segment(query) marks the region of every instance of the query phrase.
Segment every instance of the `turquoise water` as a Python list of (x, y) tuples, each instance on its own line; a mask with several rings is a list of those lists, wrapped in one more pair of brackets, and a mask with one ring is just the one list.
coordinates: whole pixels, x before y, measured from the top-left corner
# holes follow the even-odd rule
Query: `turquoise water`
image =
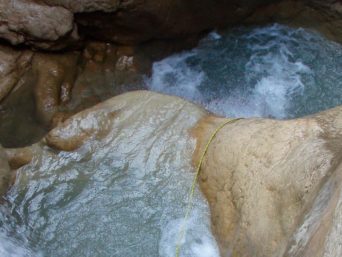
[(146, 84), (151, 90), (179, 96), (202, 105), (212, 112), (225, 116), (262, 117), (272, 117), (282, 119), (299, 117), (314, 113), (342, 104), (342, 45), (330, 41), (319, 34), (302, 28), (297, 29), (276, 24), (263, 27), (234, 29), (220, 34), (213, 32), (203, 39), (195, 49), (174, 55), (153, 64), (152, 76), (146, 80)]

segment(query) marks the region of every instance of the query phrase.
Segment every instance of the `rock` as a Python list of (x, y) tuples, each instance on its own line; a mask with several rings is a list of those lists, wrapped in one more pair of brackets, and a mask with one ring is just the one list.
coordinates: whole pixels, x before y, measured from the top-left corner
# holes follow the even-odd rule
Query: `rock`
[(215, 27), (220, 26), (235, 24), (245, 17), (257, 6), (271, 1), (250, 1), (241, 3), (241, 1), (228, 1), (224, 0), (214, 1), (203, 0), (199, 1), (185, 1), (176, 0), (162, 1), (150, 0), (145, 2), (137, 1), (125, 1), (118, 4), (114, 1), (113, 6), (109, 9), (116, 10), (115, 12), (99, 12), (104, 7), (97, 8), (98, 11), (86, 12), (79, 12), (75, 15), (75, 19), (83, 33), (93, 37), (123, 44), (135, 44), (153, 39), (185, 37), (192, 34), (196, 34)]
[[(341, 235), (342, 177), (342, 106), (312, 116), (291, 120), (251, 119), (240, 120), (227, 125), (220, 130), (210, 145), (201, 169), (199, 180), (200, 186), (210, 205), (213, 231), (219, 244), (222, 256), (256, 257), (267, 256), (315, 257), (340, 256)], [(134, 124), (132, 133), (142, 133), (139, 124), (154, 123), (160, 119), (167, 124), (177, 124), (182, 127), (190, 118), (200, 120), (189, 133), (198, 142), (193, 157), (193, 166), (197, 165), (199, 158), (208, 139), (216, 128), (228, 120), (208, 114), (200, 108), (179, 98), (161, 95), (153, 92), (138, 91), (117, 96), (79, 113), (62, 122), (54, 129), (38, 144), (32, 146), (32, 152), (40, 153), (36, 148), (44, 148), (47, 152), (64, 151), (75, 151), (82, 152), (82, 146), (87, 145), (91, 148), (96, 141), (102, 141), (106, 144), (115, 137), (130, 137), (130, 134), (121, 134), (122, 127)], [(155, 132), (149, 131), (148, 135), (163, 137), (169, 135), (168, 126), (162, 128), (154, 126)], [(25, 163), (30, 158), (20, 158), (26, 160), (12, 163)], [(182, 111), (182, 119), (177, 115)]]
[(252, 0), (248, 1), (228, 0), (211, 1), (207, 0), (189, 0), (185, 2), (180, 0), (170, 0), (166, 1), (152, 0), (145, 1), (137, 0), (126, 1), (110, 0), (79, 0), (75, 1), (67, 0), (42, 0), (38, 1), (30, 0), (3, 0), (0, 4), (0, 37), (15, 45), (24, 44), (43, 49), (55, 50), (80, 46), (84, 37), (128, 45), (134, 45), (157, 39), (187, 38), (217, 27), (230, 26), (240, 24), (244, 21), (248, 24), (271, 22), (280, 22), (295, 26), (311, 27), (317, 29), (336, 41), (342, 42), (341, 15), (341, 2), (334, 0), (329, 1), (319, 0), (312, 1), (278, 0)]
[[(341, 167), (342, 155), (342, 106), (325, 112), (305, 118), (285, 121), (262, 119), (245, 119), (226, 126), (219, 132), (211, 144), (202, 167), (200, 177), (200, 185), (210, 204), (213, 230), (217, 237), (221, 250), (222, 256), (323, 256), (322, 252), (327, 246), (326, 239), (332, 228), (337, 201), (341, 201), (340, 195), (342, 183)], [(198, 162), (200, 153), (214, 129), (223, 123), (226, 119), (209, 116), (201, 121), (193, 131), (193, 135), (198, 139), (198, 146), (194, 159), (194, 165)], [(335, 247), (342, 241), (337, 240)], [(341, 229), (335, 227), (341, 234)]]
[(73, 22), (73, 13), (64, 8), (56, 6), (49, 6), (45, 4), (42, 4), (37, 1), (25, 0), (4, 0), (0, 2), (0, 37), (8, 40), (11, 44), (16, 45), (24, 43), (28, 45), (33, 45), (42, 48), (46, 48), (59, 49), (58, 42), (62, 39), (66, 42), (77, 40), (78, 38), (76, 31), (76, 27)]
[(177, 38), (199, 33), (218, 26), (235, 24), (245, 17), (258, 6), (273, 1), (271, 0), (254, 0), (250, 1), (224, 0), (213, 1), (207, 0), (191, 0), (186, 2), (179, 0), (158, 1), (154, 0), (145, 1), (137, 0), (127, 1), (105, 0), (79, 0), (75, 1), (65, 0), (42, 0), (38, 1), (30, 0), (19, 1), (3, 0), (0, 5), (0, 36), (15, 45), (24, 44), (45, 49), (57, 50), (67, 46), (71, 46), (80, 39), (80, 34), (101, 40), (109, 41), (122, 44), (136, 44), (153, 39)]
[(11, 148), (5, 149), (5, 152), (8, 158), (8, 162), (11, 169), (15, 170), (31, 162), (34, 154), (33, 151), (32, 147), (25, 147), (21, 148)]
[(44, 125), (49, 125), (54, 115), (58, 112), (61, 105), (67, 103), (71, 98), (71, 91), (77, 75), (77, 65), (79, 53), (72, 53), (60, 54), (46, 54), (40, 53), (35, 55), (33, 62), (33, 71), (36, 77), (35, 94), (36, 107), (37, 111), (37, 116)]
[(122, 8), (122, 1), (114, 0), (76, 0), (72, 1), (68, 0), (44, 0), (42, 1), (51, 6), (61, 6), (75, 13), (90, 12), (100, 11), (107, 12), (113, 12), (117, 11), (121, 6)]
[(12, 91), (19, 81), (20, 79), (27, 70), (31, 60), (32, 54), (30, 51), (16, 51), (9, 47), (0, 46), (0, 102)]
[[(171, 124), (171, 119), (167, 120), (164, 116), (173, 115), (177, 116), (183, 109), (191, 109), (194, 118), (203, 115), (205, 112), (196, 106), (181, 99), (176, 97), (162, 95), (147, 91), (133, 91), (135, 92), (126, 93), (104, 101), (93, 107), (80, 112), (66, 120), (57, 127), (50, 131), (43, 140), (43, 144), (45, 144), (51, 148), (63, 151), (73, 151), (79, 148), (83, 145), (94, 140), (106, 140), (114, 135), (119, 135), (122, 126), (128, 126), (133, 124), (136, 129), (140, 122), (150, 122), (166, 121)], [(153, 117), (154, 121), (149, 121), (151, 112), (155, 112)], [(191, 120), (189, 117), (185, 122)]]
[(7, 191), (10, 184), (10, 180), (11, 176), (10, 169), (7, 159), (7, 157), (2, 147), (0, 145), (0, 200)]

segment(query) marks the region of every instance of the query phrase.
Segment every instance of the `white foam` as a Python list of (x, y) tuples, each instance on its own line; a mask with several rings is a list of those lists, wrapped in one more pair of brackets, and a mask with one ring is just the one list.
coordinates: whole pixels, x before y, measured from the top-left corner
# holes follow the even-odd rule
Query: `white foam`
[(189, 53), (185, 53), (178, 55), (174, 55), (167, 58), (159, 62), (155, 62), (153, 65), (153, 75), (150, 80), (147, 81), (150, 87), (150, 89), (158, 92), (162, 92), (173, 95), (190, 98), (201, 98), (201, 94), (197, 87), (204, 81), (204, 72), (195, 70), (186, 64), (186, 60), (190, 57), (196, 54), (191, 52)]
[[(330, 74), (317, 77), (316, 73), (322, 72), (334, 62), (338, 62), (338, 54), (342, 53), (340, 46), (333, 44), (318, 35), (302, 29), (293, 29), (276, 24), (271, 26), (250, 30), (242, 29), (226, 35), (220, 35), (215, 32), (210, 33), (207, 37), (201, 40), (198, 47), (190, 51), (173, 55), (158, 62), (154, 63), (152, 75), (146, 82), (148, 88), (156, 91), (179, 96), (202, 105), (210, 111), (223, 116), (261, 117), (290, 118), (309, 114), (319, 110), (325, 109), (340, 101), (334, 92), (326, 87), (335, 84), (335, 90), (342, 90), (341, 72), (335, 71), (340, 65), (330, 67)], [(319, 63), (323, 61), (325, 65), (320, 66), (312, 62), (321, 49), (324, 43), (328, 45), (321, 50), (326, 51), (326, 59), (318, 59)], [(304, 48), (307, 41), (314, 42), (310, 46), (313, 50)], [(325, 87), (323, 100), (321, 87)], [(313, 96), (306, 96), (304, 92), (309, 92)]]
[(211, 32), (210, 32), (207, 37), (207, 39), (212, 40), (217, 40), (222, 38), (222, 36), (215, 31)]
[[(175, 257), (176, 246), (177, 246), (179, 242), (181, 246), (180, 251), (180, 257), (219, 257), (219, 250), (215, 240), (211, 234), (207, 232), (210, 226), (206, 221), (205, 217), (197, 212), (194, 212), (187, 222), (185, 223), (184, 219), (180, 219), (172, 220), (165, 226), (162, 232), (162, 236), (160, 242), (159, 255), (163, 257)], [(184, 228), (186, 232), (180, 243), (180, 232)], [(200, 222), (201, 219), (204, 222)]]
[(19, 245), (19, 242), (17, 242), (13, 239), (8, 238), (8, 237), (3, 234), (0, 233), (0, 257), (41, 257), (43, 256), (39, 254), (35, 254), (30, 250), (24, 247)]

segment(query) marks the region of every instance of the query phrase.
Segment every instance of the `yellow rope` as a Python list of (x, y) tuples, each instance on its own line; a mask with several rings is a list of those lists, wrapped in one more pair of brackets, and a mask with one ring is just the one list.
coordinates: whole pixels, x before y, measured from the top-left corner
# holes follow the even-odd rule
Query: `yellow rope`
[(225, 126), (228, 124), (233, 123), (237, 121), (242, 119), (243, 118), (239, 118), (235, 119), (229, 120), (220, 125), (212, 134), (208, 141), (202, 154), (196, 170), (195, 176), (193, 180), (189, 195), (188, 205), (185, 214), (184, 221), (180, 230), (179, 235), (178, 241), (176, 247), (176, 252), (175, 257), (179, 257), (180, 255), (181, 243), (184, 237), (186, 232), (185, 225), (186, 224), (190, 214), (192, 208), (192, 204), (194, 193), (195, 188), (199, 174), (205, 156), (208, 150), (209, 146), (215, 137), (218, 132)]

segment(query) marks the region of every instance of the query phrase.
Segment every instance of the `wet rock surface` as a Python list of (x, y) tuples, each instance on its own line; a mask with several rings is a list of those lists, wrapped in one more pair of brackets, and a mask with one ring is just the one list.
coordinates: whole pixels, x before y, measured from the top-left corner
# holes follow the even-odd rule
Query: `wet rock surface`
[[(210, 205), (213, 231), (218, 241), (222, 255), (243, 256), (338, 256), (340, 252), (340, 237), (335, 236), (341, 232), (339, 224), (341, 220), (339, 213), (341, 203), (342, 119), (340, 106), (321, 113), (303, 118), (284, 121), (265, 119), (250, 119), (240, 120), (223, 128), (211, 143), (200, 173), (199, 184)], [(100, 141), (111, 137), (111, 131), (120, 131), (123, 124), (139, 121), (145, 125), (156, 118), (151, 119), (141, 103), (146, 102), (148, 107), (163, 105), (169, 103), (174, 107), (165, 109), (163, 120), (170, 114), (185, 109), (203, 118), (189, 132), (197, 141), (197, 148), (193, 156), (193, 166), (197, 165), (204, 146), (215, 129), (228, 119), (208, 115), (199, 108), (182, 100), (149, 92), (139, 91), (121, 95), (108, 100), (69, 118), (54, 129), (38, 144), (30, 150), (9, 152), (10, 164), (18, 167), (29, 161), (33, 156), (41, 153), (37, 148), (46, 145), (57, 151), (75, 151), (91, 141)], [(159, 138), (169, 133), (169, 129), (159, 130), (152, 134)], [(134, 116), (123, 119), (121, 112)], [(138, 123), (132, 133), (136, 134), (140, 130)], [(124, 133), (118, 137), (130, 137)], [(185, 121), (178, 120), (179, 126)]]
[[(7, 196), (9, 211), (16, 221), (1, 227), (11, 235), (19, 233), (25, 236), (28, 248), (48, 256), (70, 256), (89, 255), (101, 257), (114, 255), (123, 256), (141, 256), (146, 257), (173, 256), (179, 225), (184, 214), (188, 190), (191, 184), (192, 176), (191, 158), (195, 143), (187, 131), (206, 113), (202, 109), (179, 98), (161, 95), (145, 91), (139, 91), (120, 95), (74, 115), (51, 131), (42, 141), (30, 147), (22, 149), (6, 149), (12, 167), (18, 167), (28, 160), (28, 164), (18, 169), (16, 182)], [(188, 217), (191, 223), (182, 252), (189, 256), (196, 256), (203, 249), (214, 257), (218, 257), (218, 248), (210, 230), (209, 209), (202, 194), (196, 189), (193, 213)], [(70, 224), (77, 224), (77, 228), (70, 230)], [(96, 239), (90, 240), (96, 233)]]
[(150, 74), (153, 61), (164, 57), (169, 54), (182, 49), (187, 49), (196, 45), (197, 37), (184, 41), (173, 40), (171, 45), (163, 41), (156, 41), (152, 43), (134, 47), (117, 45), (100, 42), (87, 42), (83, 51), (70, 51), (57, 53), (45, 52), (36, 52), (29, 50), (21, 50), (9, 47), (2, 47), (0, 53), (3, 57), (1, 61), (0, 88), (0, 141), (5, 147), (19, 147), (28, 145), (38, 141), (49, 130), (72, 115), (84, 109), (92, 106), (111, 97), (125, 92), (144, 88), (144, 76)]
[[(241, 256), (323, 256), (323, 252), (327, 245), (326, 239), (333, 227), (334, 220), (333, 215), (341, 190), (341, 175), (342, 125), (341, 106), (306, 118), (284, 121), (261, 119), (248, 119), (238, 121), (223, 128), (211, 144), (201, 171), (200, 180), (200, 185), (210, 204), (212, 215), (212, 226), (220, 245), (222, 255)], [(206, 117), (193, 132), (199, 141), (197, 152), (194, 163), (197, 163), (199, 156), (212, 131), (226, 120), (215, 117)], [(336, 244), (341, 243), (337, 239)]]
[(33, 61), (33, 74), (36, 78), (34, 90), (36, 106), (37, 116), (43, 124), (50, 125), (54, 115), (58, 112), (58, 108), (71, 100), (71, 91), (77, 76), (78, 65), (77, 65), (79, 53), (68, 53), (66, 54), (36, 54)]

